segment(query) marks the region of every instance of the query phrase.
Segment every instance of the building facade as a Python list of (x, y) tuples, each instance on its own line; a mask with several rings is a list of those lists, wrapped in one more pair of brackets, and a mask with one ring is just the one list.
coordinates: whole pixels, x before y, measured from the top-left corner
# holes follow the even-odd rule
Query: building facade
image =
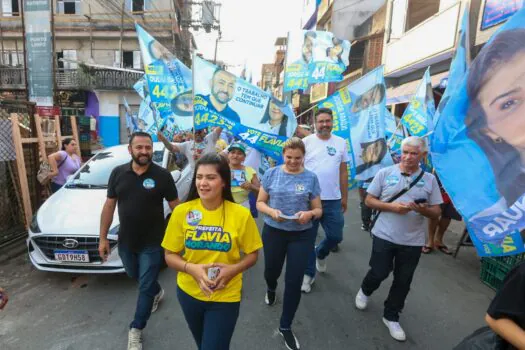
[[(187, 64), (191, 64), (191, 51), (195, 44), (191, 33), (180, 25), (183, 16), (192, 13), (186, 10), (183, 0), (49, 0), (52, 11), (50, 18), (53, 47), (53, 78), (54, 90), (53, 99), (54, 105), (60, 107), (62, 115), (82, 115), (95, 117), (97, 124), (97, 130), (104, 146), (110, 146), (127, 141), (123, 103), (123, 98), (127, 99), (132, 108), (138, 108), (141, 99), (133, 89), (133, 84), (142, 77), (143, 65), (135, 28), (135, 22), (141, 25), (160, 42)], [(23, 0), (3, 0), (1, 4), (0, 29), (0, 97), (12, 99), (27, 99), (27, 74), (25, 53)]]

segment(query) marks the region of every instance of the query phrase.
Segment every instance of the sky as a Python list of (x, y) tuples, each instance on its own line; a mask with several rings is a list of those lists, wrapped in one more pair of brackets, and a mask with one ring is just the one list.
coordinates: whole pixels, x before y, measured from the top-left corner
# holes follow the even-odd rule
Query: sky
[[(245, 61), (252, 72), (254, 83), (260, 81), (262, 63), (273, 63), (276, 48), (274, 44), (277, 37), (286, 37), (289, 30), (299, 30), (301, 25), (301, 18), (303, 7), (303, 0), (221, 0), (220, 18), (222, 37), (218, 44), (218, 50), (217, 59), (223, 61), (229, 65), (228, 70), (238, 74), (242, 71)], [(213, 60), (217, 31), (207, 34), (201, 28), (198, 32), (193, 32), (198, 48), (197, 52), (202, 53), (206, 59)]]

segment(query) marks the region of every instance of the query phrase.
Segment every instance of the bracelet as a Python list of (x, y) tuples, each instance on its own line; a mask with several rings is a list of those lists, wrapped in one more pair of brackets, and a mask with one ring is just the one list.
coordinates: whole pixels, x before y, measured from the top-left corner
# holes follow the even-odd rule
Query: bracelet
[(184, 265), (183, 271), (185, 272), (183, 273), (187, 273), (187, 266), (188, 262), (186, 261)]

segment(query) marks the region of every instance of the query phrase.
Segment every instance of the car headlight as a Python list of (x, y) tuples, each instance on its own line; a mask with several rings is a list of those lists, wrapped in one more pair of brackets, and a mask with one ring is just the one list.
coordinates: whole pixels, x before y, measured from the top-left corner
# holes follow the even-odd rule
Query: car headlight
[(35, 213), (32, 218), (31, 225), (30, 223), (30, 228), (31, 232), (36, 233), (41, 233), (41, 231), (38, 224), (37, 215), (39, 213)]
[(118, 236), (120, 228), (120, 225), (118, 225), (109, 230), (108, 235), (114, 235)]

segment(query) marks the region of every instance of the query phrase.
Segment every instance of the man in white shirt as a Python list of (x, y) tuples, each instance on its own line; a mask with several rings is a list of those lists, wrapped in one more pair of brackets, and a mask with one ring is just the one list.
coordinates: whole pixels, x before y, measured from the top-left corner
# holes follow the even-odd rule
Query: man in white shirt
[[(381, 169), (375, 176), (368, 188), (365, 203), (368, 207), (381, 212), (372, 228), (373, 242), (371, 257), (369, 262), (370, 268), (362, 283), (361, 288), (356, 296), (355, 304), (358, 309), (365, 310), (368, 304), (368, 299), (393, 270), (394, 279), (387, 298), (384, 304), (383, 322), (388, 328), (391, 336), (398, 341), (406, 341), (406, 335), (399, 323), (399, 317), (410, 289), (411, 282), (421, 254), (421, 249), (425, 243), (427, 224), (427, 218), (439, 218), (441, 211), (442, 196), (436, 179), (431, 173), (424, 173), (419, 164), (427, 152), (427, 146), (425, 140), (419, 137), (411, 136), (403, 140), (401, 162), (396, 165)], [(405, 191), (401, 196), (392, 202), (391, 199), (401, 193)]]
[(167, 149), (173, 153), (181, 153), (185, 155), (188, 160), (188, 165), (182, 170), (180, 179), (178, 180), (176, 185), (180, 200), (185, 201), (189, 191), (196, 161), (203, 155), (207, 153), (216, 153), (216, 143), (220, 137), (222, 131), (222, 127), (217, 127), (210, 133), (206, 134), (206, 129), (197, 130), (194, 134), (194, 140), (187, 141), (180, 143), (170, 143), (160, 131), (157, 134), (158, 139), (164, 144)]
[(315, 280), (315, 269), (322, 273), (326, 271), (326, 258), (332, 249), (338, 245), (342, 240), (344, 221), (343, 215), (347, 208), (348, 180), (347, 162), (349, 161), (347, 142), (342, 138), (332, 134), (333, 122), (332, 110), (325, 108), (320, 108), (315, 116), (316, 133), (305, 137), (303, 141), (306, 147), (305, 162), (305, 168), (313, 172), (317, 175), (320, 184), (323, 215), (320, 220), (316, 220), (312, 229), (317, 232), (320, 223), (325, 231), (326, 236), (314, 250), (305, 273), (301, 290), (308, 294), (311, 290), (311, 286)]

